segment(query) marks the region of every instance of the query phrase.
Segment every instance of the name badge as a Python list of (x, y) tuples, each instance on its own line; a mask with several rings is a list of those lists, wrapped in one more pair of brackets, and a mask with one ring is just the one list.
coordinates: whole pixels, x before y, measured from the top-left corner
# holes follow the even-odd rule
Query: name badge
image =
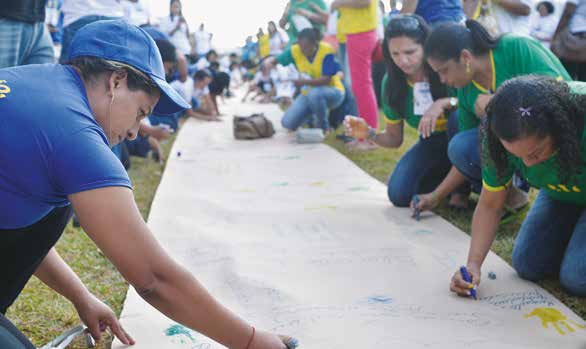
[(416, 82), (413, 87), (414, 105), (414, 115), (422, 115), (430, 108), (433, 103), (433, 100), (431, 92), (429, 82)]

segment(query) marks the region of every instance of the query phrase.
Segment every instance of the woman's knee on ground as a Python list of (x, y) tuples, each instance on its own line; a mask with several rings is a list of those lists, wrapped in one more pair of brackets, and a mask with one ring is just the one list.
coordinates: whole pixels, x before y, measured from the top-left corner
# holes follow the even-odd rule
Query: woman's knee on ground
[(469, 147), (469, 143), (465, 138), (463, 133), (459, 133), (453, 136), (448, 145), (448, 157), (451, 163), (458, 168), (465, 164), (468, 160), (467, 152), (470, 151)]
[(586, 297), (586, 263), (584, 262), (584, 258), (565, 258), (560, 269), (560, 282), (563, 288), (573, 295), (582, 297)]
[(409, 207), (412, 197), (414, 193), (410, 188), (410, 187), (405, 185), (404, 179), (398, 178), (400, 176), (395, 176), (395, 171), (390, 177), (388, 184), (387, 191), (388, 197), (390, 202), (396, 207)]

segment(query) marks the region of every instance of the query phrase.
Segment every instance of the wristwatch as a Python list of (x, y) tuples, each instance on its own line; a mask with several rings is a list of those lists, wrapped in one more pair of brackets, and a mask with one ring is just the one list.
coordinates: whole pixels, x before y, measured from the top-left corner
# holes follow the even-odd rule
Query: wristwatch
[(449, 100), (450, 109), (456, 109), (458, 105), (458, 99), (455, 97), (450, 97)]
[(368, 134), (367, 140), (368, 139), (373, 141), (377, 140), (376, 139), (377, 134), (376, 129), (369, 127)]

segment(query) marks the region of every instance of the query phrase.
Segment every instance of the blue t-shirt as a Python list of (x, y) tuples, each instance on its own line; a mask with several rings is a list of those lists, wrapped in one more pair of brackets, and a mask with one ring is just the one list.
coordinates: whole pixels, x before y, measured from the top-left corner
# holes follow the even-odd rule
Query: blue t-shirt
[(12, 229), (26, 227), (38, 221), (54, 208), (69, 205), (68, 195), (101, 187), (122, 186), (131, 188), (130, 180), (122, 165), (110, 149), (106, 135), (93, 116), (82, 81), (73, 67), (51, 64), (14, 67), (0, 70), (0, 229)]
[(461, 0), (420, 0), (415, 10), (415, 14), (419, 15), (425, 19), (430, 25), (443, 22), (459, 22), (465, 17), (462, 6)]

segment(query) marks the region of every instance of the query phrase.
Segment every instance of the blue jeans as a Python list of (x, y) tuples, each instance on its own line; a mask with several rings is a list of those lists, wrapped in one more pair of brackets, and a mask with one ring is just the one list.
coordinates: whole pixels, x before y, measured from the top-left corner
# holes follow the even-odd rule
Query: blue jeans
[(478, 132), (479, 132), (477, 128), (467, 130), (457, 133), (451, 140), (448, 147), (448, 155), (449, 159), (454, 166), (470, 181), (472, 189), (475, 193), (480, 193), (482, 186), (480, 151)]
[(513, 266), (521, 278), (536, 281), (559, 275), (561, 285), (570, 293), (582, 297), (586, 296), (586, 208), (576, 205), (553, 200), (544, 191), (540, 191), (518, 233), (512, 253), (512, 260)]
[(0, 68), (32, 64), (37, 64), (54, 63), (55, 59), (53, 45), (48, 31), (46, 26), (43, 22), (31, 23), (16, 21), (5, 18), (0, 18)]
[(284, 115), (281, 122), (283, 127), (290, 130), (295, 130), (307, 121), (313, 121), (312, 118), (315, 117), (318, 123), (318, 127), (322, 128), (324, 131), (329, 129), (328, 115), (330, 110), (334, 109), (341, 105), (344, 99), (344, 94), (339, 90), (329, 86), (319, 86), (311, 88), (307, 95), (300, 95), (296, 97), (292, 104), (287, 110)]
[[(398, 162), (390, 176), (387, 191), (389, 199), (394, 206), (401, 207), (408, 207), (412, 199), (413, 195), (433, 191), (444, 179), (451, 167), (447, 154), (448, 143), (450, 138), (457, 132), (457, 112), (453, 112), (448, 119), (448, 128), (447, 132), (434, 134), (430, 137), (426, 139), (422, 138), (405, 153)], [(464, 191), (468, 191), (467, 187), (457, 188), (457, 192)]]
[(59, 63), (66, 63), (69, 59), (69, 48), (72, 40), (76, 32), (80, 29), (86, 25), (99, 20), (103, 20), (118, 19), (115, 17), (102, 16), (94, 15), (89, 15), (81, 18), (63, 28), (62, 42), (61, 55), (60, 53)]

